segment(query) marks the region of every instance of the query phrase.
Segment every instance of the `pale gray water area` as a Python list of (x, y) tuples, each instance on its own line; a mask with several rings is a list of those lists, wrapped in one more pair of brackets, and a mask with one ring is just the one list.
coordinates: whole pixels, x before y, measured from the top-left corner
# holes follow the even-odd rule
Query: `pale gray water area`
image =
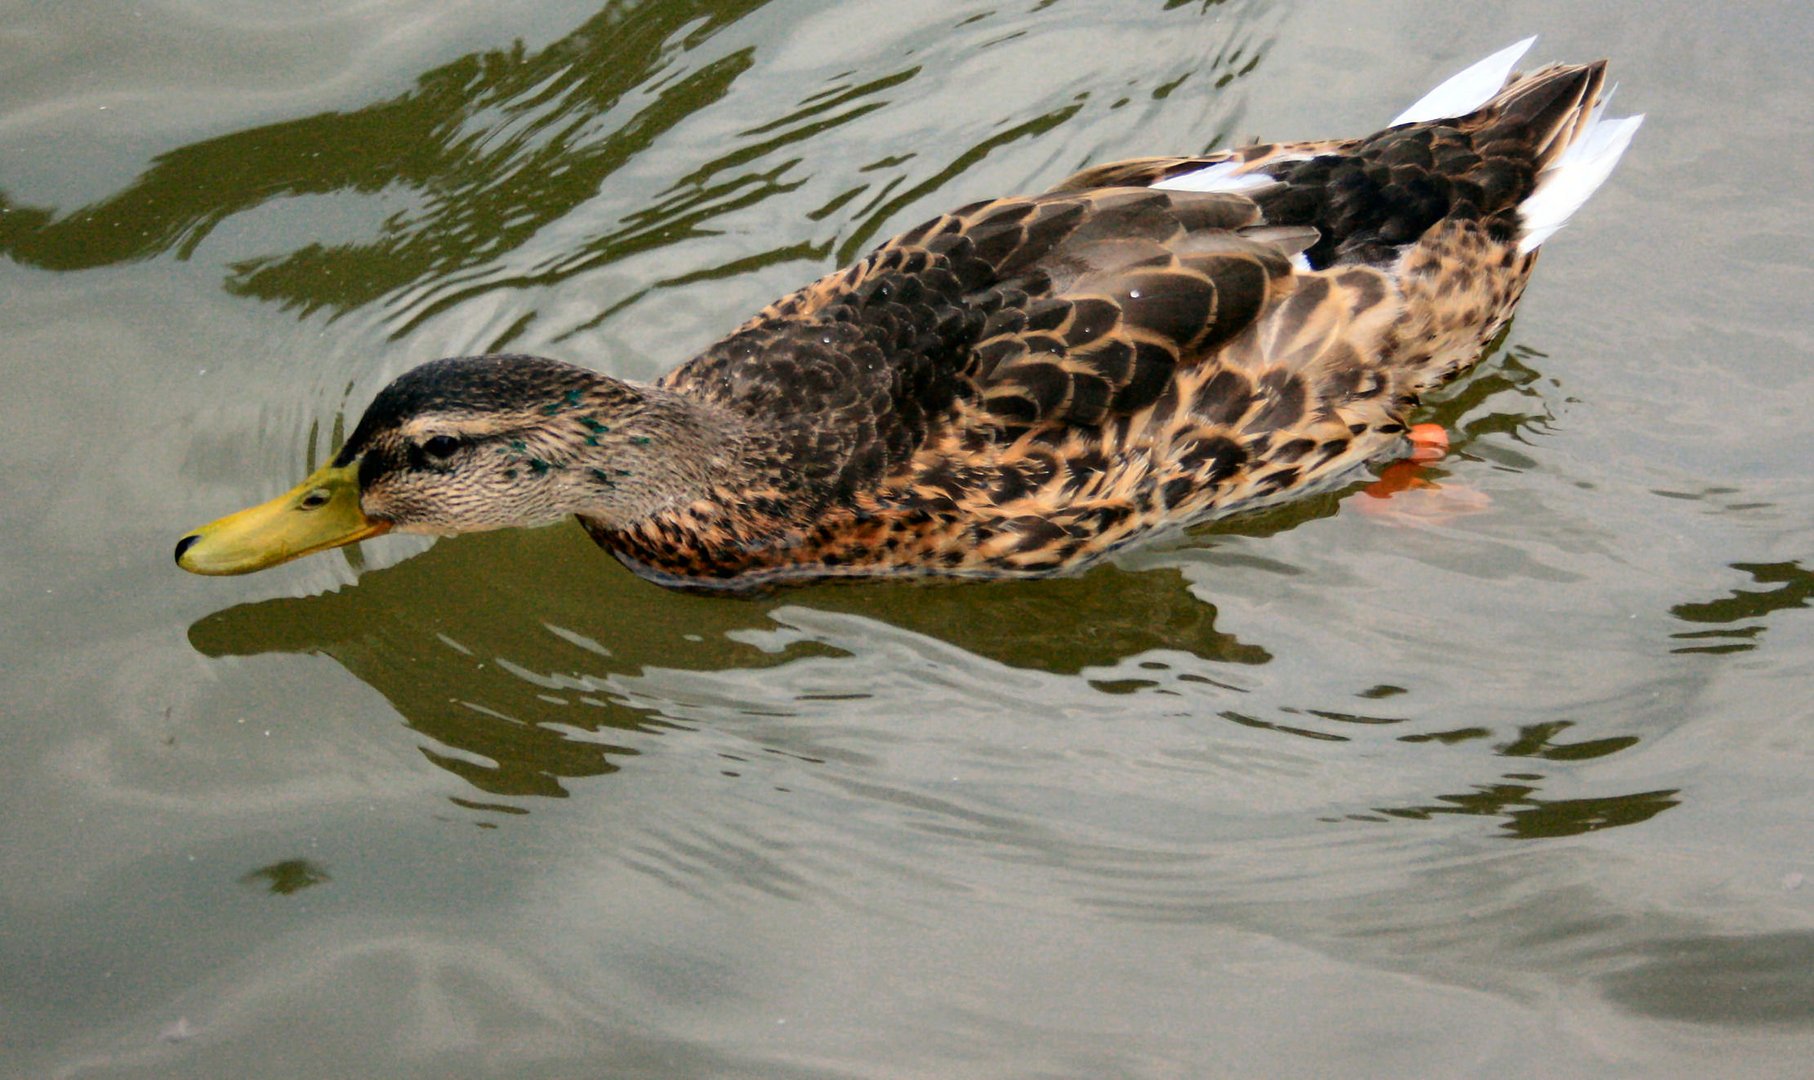
[[(0, 1075), (23, 1077), (623, 1077), (1794, 1076), (1814, 1061), (1814, 662), (1810, 314), (1814, 312), (1814, 11), (1801, 4), (1050, 2), (255, 3), (239, 0), (38, 4), (0, 3), (0, 428), (4, 457), (0, 643)], [(1365, 133), (1465, 63), (1535, 32), (1534, 61), (1612, 57), (1621, 110), (1650, 116), (1618, 172), (1546, 252), (1505, 346), (1428, 412), (1457, 436), (1435, 474), (1485, 507), (1409, 527), (1360, 512), (1353, 492), (1138, 551), (1079, 577), (1039, 583), (809, 587), (745, 601), (671, 594), (634, 578), (571, 524), (434, 542), (387, 538), (243, 579), (196, 579), (170, 564), (182, 531), (294, 483), (391, 376), (430, 357), (509, 347), (651, 378), (783, 293), (943, 208), (1047, 185), (1083, 164), (1239, 141)]]

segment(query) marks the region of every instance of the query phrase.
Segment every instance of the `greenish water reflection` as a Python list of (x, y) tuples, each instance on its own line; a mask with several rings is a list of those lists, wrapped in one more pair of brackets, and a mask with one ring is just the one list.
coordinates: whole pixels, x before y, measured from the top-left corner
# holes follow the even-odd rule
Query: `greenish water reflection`
[(1671, 636), (1674, 640), (1705, 643), (1679, 646), (1671, 651), (1680, 654), (1718, 654), (1748, 651), (1756, 647), (1756, 640), (1765, 629), (1764, 618), (1777, 611), (1808, 607), (1810, 598), (1814, 598), (1814, 574), (1803, 568), (1798, 561), (1776, 563), (1733, 563), (1730, 568), (1747, 574), (1759, 585), (1776, 587), (1757, 590), (1733, 590), (1729, 597), (1713, 601), (1680, 603), (1671, 608), (1671, 614), (1685, 622), (1720, 625), (1719, 629), (1677, 632)]
[(808, 656), (845, 655), (837, 647), (811, 640), (753, 644), (750, 636), (775, 628), (772, 611), (786, 603), (863, 616), (949, 643), (979, 657), (1014, 667), (1068, 675), (1155, 650), (1179, 650), (1212, 662), (1263, 663), (1269, 654), (1215, 628), (1216, 609), (1195, 597), (1177, 570), (1132, 573), (1109, 566), (1076, 578), (963, 585), (884, 584), (818, 587), (749, 600), (666, 592), (630, 574), (573, 527), (456, 538), (392, 567), (366, 572), (353, 587), (322, 595), (237, 605), (197, 621), (188, 634), (195, 649), (210, 656), (313, 652), (330, 656), (385, 697), (414, 729), (471, 757), (423, 749), (429, 758), (488, 794), (564, 796), (562, 779), (606, 774), (635, 749), (596, 737), (603, 730), (651, 732), (674, 726), (645, 707), (629, 704), (612, 678), (653, 669), (756, 672)]
[(241, 884), (260, 888), (271, 893), (286, 896), (298, 893), (305, 889), (332, 881), (331, 877), (322, 866), (308, 859), (295, 858), (280, 861), (251, 871), (240, 879)]
[[(1121, 668), (1140, 677), (1087, 679), (1078, 692), (1110, 695), (1155, 692), (1181, 698), (1178, 708), (1295, 738), (1347, 743), (1341, 728), (1418, 725), (1407, 717), (1274, 702), (1274, 720), (1228, 708), (1222, 703), (1245, 692), (1218, 676), (1219, 667), (1269, 663), (1267, 649), (1216, 629), (1216, 607), (1199, 599), (1179, 572), (1169, 567), (1135, 572), (1108, 565), (1078, 576), (1031, 582), (825, 585), (747, 599), (667, 592), (640, 580), (599, 550), (575, 527), (454, 538), (334, 593), (235, 605), (191, 626), (190, 642), (207, 656), (311, 652), (330, 656), (388, 700), (409, 727), (433, 740), (421, 753), (490, 797), (565, 797), (569, 779), (609, 774), (639, 750), (602, 734), (612, 730), (650, 734), (696, 726), (697, 720), (670, 717), (645, 689), (623, 682), (656, 671), (751, 675), (811, 657), (851, 657), (835, 639), (789, 630), (778, 610), (789, 605), (859, 617), (953, 646), (978, 661), (1062, 676)], [(1643, 822), (1682, 802), (1675, 788), (1554, 800), (1542, 796), (1543, 773), (1513, 772), (1425, 801), (1347, 815), (1344, 820), (1430, 820), (1452, 815), (1496, 818), (1508, 839), (1558, 838)], [(1488, 766), (1503, 769), (1511, 758), (1572, 764), (1607, 757), (1639, 745), (1635, 734), (1568, 740), (1574, 721), (1521, 724), (1512, 737), (1492, 743)], [(1495, 734), (1488, 726), (1465, 726), (1396, 736), (1402, 743), (1461, 748)], [(877, 672), (854, 671), (823, 688), (826, 694), (862, 698)], [(519, 806), (455, 798), (461, 806), (520, 813)], [(1361, 697), (1391, 698), (1393, 688), (1373, 687)]]
[[(328, 246), (312, 242), (286, 255), (253, 259), (235, 266), (227, 291), (300, 309), (345, 311), (377, 301), (404, 285), (426, 278), (445, 279), (513, 248), (587, 199), (659, 135), (719, 98), (752, 61), (747, 49), (690, 68), (676, 58), (762, 5), (758, 1), (655, 0), (610, 4), (566, 37), (534, 53), (517, 46), (472, 54), (420, 76), (415, 89), (387, 102), (239, 131), (165, 153), (131, 185), (107, 199), (66, 213), (14, 204), (0, 191), (0, 254), (49, 270), (83, 270), (172, 252), (184, 259), (227, 217), (285, 197), (349, 193), (380, 199), (384, 215), (377, 240)], [(694, 233), (714, 215), (765, 196), (765, 181), (742, 177), (720, 182), (709, 164), (676, 184), (669, 197), (630, 216), (619, 229), (593, 239), (544, 275), (547, 281)], [(418, 320), (467, 296), (458, 289), (413, 316)]]
[[(370, 202), (373, 238), (339, 243), (308, 242), (292, 251), (235, 261), (224, 287), (235, 295), (273, 301), (304, 316), (319, 311), (337, 314), (381, 302), (397, 307), (391, 337), (401, 338), (432, 316), (501, 287), (545, 286), (634, 255), (711, 234), (713, 219), (799, 189), (810, 175), (789, 148), (876, 111), (922, 71), (910, 62), (888, 72), (846, 72), (741, 127), (730, 150), (692, 167), (658, 195), (538, 263), (480, 281), (472, 274), (573, 213), (663, 135), (720, 100), (756, 60), (749, 47), (714, 55), (705, 46), (723, 30), (763, 8), (765, 0), (646, 0), (611, 4), (563, 38), (537, 51), (516, 46), (473, 53), (418, 76), (416, 88), (389, 101), (236, 131), (161, 154), (130, 186), (98, 202), (68, 210), (20, 204), (0, 191), (0, 252), (23, 264), (59, 272), (89, 269), (170, 254), (186, 260), (227, 218), (289, 198), (349, 195)], [(1049, 133), (1078, 114), (1087, 93), (1076, 102), (1004, 124), (917, 182), (858, 173), (901, 164), (918, 151), (848, 166), (848, 186), (802, 220), (857, 215), (837, 244), (780, 237), (772, 249), (656, 282), (610, 306), (580, 330), (592, 328), (654, 287), (734, 275), (788, 260), (857, 257), (909, 203), (941, 188), (1002, 146)], [(1233, 44), (1207, 61), (1221, 86), (1258, 68), (1266, 47), (1242, 48), (1239, 28), (1231, 28)], [(501, 350), (535, 319), (532, 312), (486, 346)], [(397, 296), (410, 285), (426, 285), (426, 295)], [(343, 205), (336, 216), (359, 217)]]
[(1378, 812), (1392, 817), (1424, 820), (1443, 815), (1502, 817), (1503, 836), (1520, 839), (1557, 838), (1647, 821), (1661, 812), (1680, 804), (1678, 789), (1642, 792), (1611, 797), (1550, 800), (1534, 797), (1539, 788), (1529, 784), (1499, 783), (1481, 786), (1468, 793), (1441, 795), (1434, 804), (1411, 807), (1380, 808)]

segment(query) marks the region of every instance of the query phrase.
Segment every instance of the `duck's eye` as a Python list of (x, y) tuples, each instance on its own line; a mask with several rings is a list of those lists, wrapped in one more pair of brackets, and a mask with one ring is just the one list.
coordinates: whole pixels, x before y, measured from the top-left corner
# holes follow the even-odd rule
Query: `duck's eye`
[(448, 435), (435, 435), (426, 440), (422, 445), (422, 451), (429, 458), (443, 461), (451, 457), (461, 447), (461, 442), (458, 438)]

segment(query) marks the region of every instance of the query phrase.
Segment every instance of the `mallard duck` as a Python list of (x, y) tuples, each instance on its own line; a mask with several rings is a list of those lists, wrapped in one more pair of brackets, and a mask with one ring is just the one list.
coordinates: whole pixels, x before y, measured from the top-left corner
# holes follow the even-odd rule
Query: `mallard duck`
[(442, 535), (578, 517), (594, 539), (639, 573), (667, 585), (737, 587), (814, 578), (905, 573), (991, 577), (1051, 574), (1083, 566), (1164, 527), (1189, 525), (1344, 482), (1364, 463), (1403, 452), (1408, 417), (1424, 393), (1468, 370), (1511, 315), (1543, 244), (1607, 177), (1642, 118), (1604, 118), (1605, 61), (1511, 74), (1529, 40), (1486, 59), (1438, 87), (1383, 130), (1362, 138), (1260, 145), (1197, 156), (1146, 158), (1091, 167), (1042, 194), (983, 201), (936, 217), (769, 307), (653, 385), (638, 385), (555, 360), (513, 354), (443, 359), (407, 371), (379, 393), (334, 459), (287, 494), (184, 535), (175, 549), (181, 567), (202, 574), (240, 574), (392, 530)]

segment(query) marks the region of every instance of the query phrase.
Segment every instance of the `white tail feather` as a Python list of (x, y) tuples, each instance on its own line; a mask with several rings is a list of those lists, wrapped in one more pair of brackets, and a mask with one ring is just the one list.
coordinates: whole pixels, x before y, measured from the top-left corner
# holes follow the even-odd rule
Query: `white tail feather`
[[(1642, 115), (1621, 119), (1605, 119), (1604, 112), (1613, 92), (1609, 88), (1593, 106), (1585, 131), (1540, 177), (1537, 190), (1519, 206), (1523, 229), (1519, 251), (1529, 252), (1553, 235), (1610, 175), (1643, 119)], [(1534, 35), (1490, 55), (1441, 83), (1392, 120), (1391, 126), (1464, 116), (1481, 108), (1503, 89), (1513, 70), (1538, 39)], [(1277, 157), (1251, 172), (1247, 163), (1237, 159), (1220, 162), (1152, 184), (1155, 189), (1203, 192), (1244, 192), (1262, 188), (1276, 181), (1263, 168), (1299, 157)]]
[(1241, 175), (1236, 174), (1247, 163), (1236, 159), (1214, 164), (1151, 184), (1154, 189), (1201, 192), (1243, 192), (1268, 186), (1276, 182), (1264, 172), (1254, 172)]
[[(1391, 126), (1464, 115), (1481, 107), (1502, 88), (1514, 67), (1538, 39), (1532, 36), (1493, 54), (1446, 80), (1394, 119)], [(1237, 193), (1257, 189), (1274, 181), (1264, 170), (1245, 172), (1246, 164), (1237, 159), (1218, 163), (1152, 184), (1155, 189), (1184, 191)], [(1271, 165), (1296, 158), (1276, 158), (1266, 164)]]
[(1391, 121), (1390, 126), (1463, 116), (1480, 108), (1502, 89), (1515, 66), (1536, 41), (1535, 35), (1494, 53), (1441, 83)]
[(1595, 109), (1593, 122), (1582, 134), (1540, 178), (1537, 190), (1518, 207), (1524, 230), (1518, 250), (1529, 253), (1553, 235), (1610, 175), (1644, 118), (1642, 114), (1620, 119), (1602, 119), (1603, 101)]

